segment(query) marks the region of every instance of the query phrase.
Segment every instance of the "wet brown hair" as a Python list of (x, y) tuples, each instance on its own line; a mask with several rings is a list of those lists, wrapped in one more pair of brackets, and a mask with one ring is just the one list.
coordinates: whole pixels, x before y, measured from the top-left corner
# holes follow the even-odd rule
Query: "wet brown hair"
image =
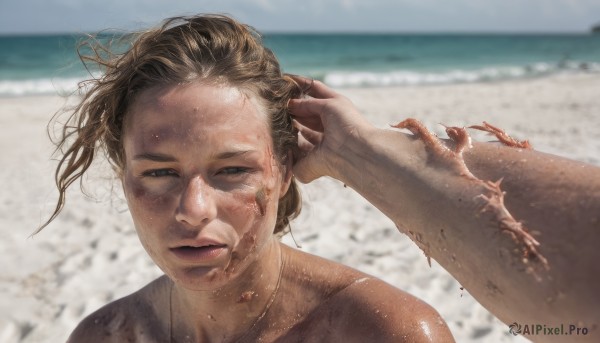
[[(53, 215), (39, 228), (37, 233), (56, 218), (65, 205), (67, 188), (87, 171), (97, 153), (104, 152), (117, 174), (122, 175), (125, 161), (122, 140), (124, 118), (139, 93), (153, 86), (183, 84), (199, 80), (214, 82), (238, 88), (257, 97), (261, 102), (270, 120), (274, 151), (282, 166), (287, 166), (290, 152), (297, 144), (297, 134), (287, 107), (288, 100), (301, 96), (300, 86), (289, 76), (282, 73), (278, 62), (272, 51), (265, 47), (257, 31), (229, 17), (220, 15), (198, 15), (186, 17), (176, 17), (165, 20), (160, 27), (126, 36), (123, 41), (130, 42), (131, 46), (124, 52), (119, 52), (93, 38), (79, 45), (80, 58), (84, 64), (96, 64), (103, 72), (102, 76), (81, 83), (79, 87), (84, 96), (62, 128), (61, 134), (55, 142), (58, 151), (62, 154), (55, 173), (55, 181), (60, 194)], [(296, 182), (293, 178), (289, 190), (279, 201), (276, 223), (274, 233), (281, 233), (289, 227), (289, 221), (299, 214), (301, 207), (301, 199)], [(82, 50), (89, 50), (90, 54), (82, 54)]]

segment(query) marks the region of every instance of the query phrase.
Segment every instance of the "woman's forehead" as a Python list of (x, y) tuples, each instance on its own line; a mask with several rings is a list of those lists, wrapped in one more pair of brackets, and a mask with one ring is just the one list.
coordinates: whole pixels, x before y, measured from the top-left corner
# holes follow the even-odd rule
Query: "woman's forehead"
[(158, 114), (158, 119), (165, 121), (179, 121), (181, 115), (194, 115), (200, 120), (209, 120), (215, 122), (234, 120), (260, 120), (266, 122), (267, 118), (265, 107), (255, 94), (250, 91), (244, 90), (231, 86), (196, 81), (191, 83), (180, 85), (166, 85), (152, 87), (141, 92), (132, 103), (128, 112), (126, 120), (135, 122), (142, 121), (151, 115)]
[(142, 92), (132, 106), (126, 122), (124, 135), (145, 146), (150, 145), (157, 145), (170, 141), (184, 141), (200, 143), (207, 139), (224, 139), (251, 143), (255, 143), (270, 138), (269, 125), (267, 121), (267, 116), (260, 103), (247, 94), (234, 87), (217, 86), (197, 83), (186, 85), (155, 87)]

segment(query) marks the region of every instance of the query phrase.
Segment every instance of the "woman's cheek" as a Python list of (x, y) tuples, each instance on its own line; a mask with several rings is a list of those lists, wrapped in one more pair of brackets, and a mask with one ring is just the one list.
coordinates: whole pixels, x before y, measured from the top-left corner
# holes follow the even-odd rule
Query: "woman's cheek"
[(266, 171), (262, 181), (256, 189), (254, 193), (254, 207), (257, 214), (261, 217), (269, 216), (273, 214), (276, 216), (277, 210), (278, 199), (275, 195), (274, 189), (279, 185), (277, 181), (281, 178), (280, 170), (273, 156), (270, 157), (263, 167)]
[(251, 224), (258, 217), (260, 217), (260, 209), (256, 201), (256, 190), (252, 189), (247, 189), (247, 190), (231, 193), (227, 195), (228, 200), (223, 201), (221, 209), (223, 214), (230, 217), (231, 221), (236, 223), (235, 227), (240, 227), (238, 223), (246, 223), (246, 225)]
[(256, 214), (262, 217), (264, 217), (266, 213), (267, 209), (267, 193), (265, 187), (261, 187), (255, 194), (255, 210)]
[(124, 187), (125, 195), (138, 237), (142, 245), (148, 254), (163, 271), (168, 274), (163, 256), (160, 242), (166, 233), (164, 230), (157, 229), (157, 227), (168, 225), (164, 214), (171, 205), (172, 201), (172, 197), (161, 192), (157, 192), (146, 187), (138, 180), (130, 179), (124, 181)]
[[(232, 222), (236, 223), (235, 227), (239, 228), (239, 234), (252, 229), (257, 230), (268, 225), (276, 214), (276, 208), (272, 203), (272, 188), (268, 187), (263, 184), (244, 191), (233, 194), (231, 201), (227, 201), (222, 213), (226, 213), (236, 218), (231, 218)], [(249, 226), (250, 228), (242, 229)]]
[(231, 216), (228, 220), (237, 231), (238, 241), (232, 252), (231, 258), (225, 269), (225, 274), (230, 274), (236, 272), (239, 266), (247, 260), (251, 260), (257, 251), (260, 251), (265, 244), (272, 235), (276, 216), (276, 208), (269, 203), (269, 199), (270, 190), (264, 186), (261, 186), (232, 196), (227, 207), (223, 208), (223, 212), (227, 213)]
[(166, 189), (168, 185), (148, 187), (141, 181), (131, 178), (126, 180), (124, 186), (125, 194), (131, 214), (135, 222), (146, 222), (154, 220), (156, 216), (163, 212), (168, 211), (172, 204), (175, 197)]

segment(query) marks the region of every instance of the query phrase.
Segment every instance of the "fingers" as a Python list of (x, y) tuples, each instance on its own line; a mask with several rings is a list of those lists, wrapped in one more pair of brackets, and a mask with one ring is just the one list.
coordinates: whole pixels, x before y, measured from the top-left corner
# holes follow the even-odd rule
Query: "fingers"
[(298, 145), (293, 151), (293, 156), (294, 160), (293, 167), (293, 172), (297, 180), (303, 183), (308, 183), (321, 176), (315, 170), (315, 158), (316, 150), (322, 139), (322, 134), (309, 129), (298, 124), (298, 126), (300, 132), (298, 136)]
[(323, 125), (322, 116), (324, 112), (325, 106), (324, 100), (308, 98), (306, 99), (294, 99), (290, 100), (288, 107), (294, 119), (305, 127), (318, 131), (323, 131)]
[(311, 154), (315, 146), (307, 140), (302, 134), (298, 134), (298, 145), (293, 151), (293, 157), (294, 161), (293, 166), (293, 173), (297, 180), (303, 183), (307, 183), (311, 181), (315, 178), (310, 171), (312, 168), (310, 167), (311, 163), (312, 156)]
[(320, 81), (305, 77), (302, 76), (289, 74), (289, 76), (293, 79), (300, 85), (302, 90), (308, 95), (320, 99), (325, 99), (337, 97), (338, 93), (334, 91), (321, 82)]
[(314, 160), (314, 156), (309, 154), (309, 155), (301, 158), (294, 163), (293, 168), (293, 173), (297, 180), (303, 183), (308, 183), (312, 181), (321, 176), (315, 171)]
[(302, 117), (316, 116), (318, 117), (322, 111), (324, 104), (324, 100), (319, 99), (307, 98), (302, 99), (289, 99), (288, 107), (292, 115)]
[(292, 79), (296, 81), (299, 85), (310, 97), (298, 99), (291, 99), (288, 103), (288, 108), (296, 120), (308, 128), (318, 131), (323, 131), (323, 120), (322, 116), (331, 109), (332, 103), (332, 99), (341, 97), (335, 92), (319, 81), (296, 75), (289, 75)]
[[(322, 119), (320, 116), (320, 113), (313, 113), (304, 109), (305, 110), (300, 109), (304, 106), (300, 105), (297, 107), (293, 107), (297, 110), (293, 110), (290, 106), (290, 112), (291, 110), (292, 117), (296, 123), (313, 130), (322, 132), (324, 129)], [(299, 113), (300, 115), (295, 114)]]
[(298, 148), (296, 157), (298, 157), (294, 160), (297, 161), (305, 157), (313, 150), (315, 146), (301, 134), (298, 137)]
[(295, 125), (298, 129), (301, 135), (299, 138), (304, 138), (314, 146), (318, 146), (321, 142), (323, 137), (323, 133), (315, 130), (313, 130), (300, 124)]

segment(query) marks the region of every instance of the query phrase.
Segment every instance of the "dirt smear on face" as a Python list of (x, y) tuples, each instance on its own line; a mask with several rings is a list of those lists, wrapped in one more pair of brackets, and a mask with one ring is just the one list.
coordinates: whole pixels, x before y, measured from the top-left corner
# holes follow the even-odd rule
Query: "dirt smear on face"
[(243, 235), (235, 251), (232, 252), (231, 258), (228, 264), (225, 269), (225, 274), (229, 275), (235, 272), (240, 264), (256, 251), (256, 233), (252, 232), (247, 232), (243, 234)]
[(266, 187), (262, 186), (255, 194), (255, 207), (257, 214), (261, 216), (262, 218), (266, 213), (266, 208), (269, 198), (267, 192)]
[[(243, 234), (237, 247), (236, 251), (232, 252), (232, 256), (228, 266), (224, 269), (227, 274), (235, 273), (236, 267), (256, 251), (256, 244), (257, 236), (256, 232), (248, 231)], [(263, 185), (255, 192), (252, 203), (252, 207), (256, 215), (261, 218), (265, 216), (267, 211), (267, 206), (269, 199), (269, 193), (265, 185)], [(241, 257), (241, 253), (246, 255), (242, 256)]]
[(246, 303), (252, 300), (253, 297), (257, 296), (254, 291), (250, 290), (251, 291), (246, 291), (242, 293), (239, 297), (237, 301), (237, 303)]
[[(471, 181), (474, 186), (482, 188), (484, 192), (476, 197), (482, 204), (480, 211), (492, 213), (499, 230), (509, 235), (517, 246), (517, 251), (521, 253), (520, 259), (526, 266), (527, 272), (534, 275), (539, 281), (540, 279), (530, 262), (534, 259), (538, 261), (544, 269), (549, 270), (548, 260), (539, 252), (540, 243), (532, 236), (524, 225), (513, 217), (504, 205), (504, 193), (500, 188), (502, 179), (494, 182), (482, 180), (474, 176), (466, 165), (463, 156), (464, 150), (472, 146), (470, 137), (465, 128), (453, 127), (446, 127), (446, 131), (454, 146), (450, 148), (434, 134), (425, 128), (423, 124), (415, 119), (409, 118), (391, 127), (410, 130), (415, 136), (423, 141), (428, 152), (447, 169)], [(478, 125), (470, 127), (492, 133), (506, 146), (512, 147), (532, 149), (528, 141), (518, 141), (507, 135), (503, 130), (484, 122), (483, 126)], [(424, 250), (425, 254), (429, 258), (428, 252)]]

